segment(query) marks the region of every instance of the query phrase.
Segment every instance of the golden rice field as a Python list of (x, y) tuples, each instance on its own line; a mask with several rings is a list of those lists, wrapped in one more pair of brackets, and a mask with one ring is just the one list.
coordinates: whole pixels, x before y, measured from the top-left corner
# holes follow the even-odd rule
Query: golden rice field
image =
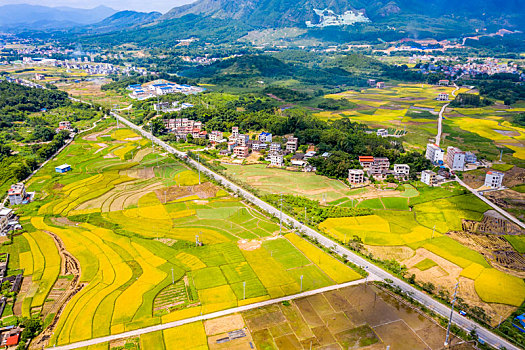
[[(97, 131), (101, 136), (95, 140), (78, 139), (38, 173), (29, 189), (37, 192), (37, 201), (18, 209), (28, 231), (24, 236), (29, 248), (18, 255), (24, 274), (33, 280), (28, 292), (19, 295), (23, 300), (22, 314), (26, 316), (48, 310), (54, 301), (47, 298), (50, 293), (66, 292), (67, 287), (57, 290), (53, 289), (57, 280), (73, 281), (74, 271), (63, 272), (63, 261), (52, 234), (80, 266), (79, 289), (64, 306), (58, 321), (51, 331), (50, 346), (66, 344), (144, 327), (300, 292), (300, 279), (304, 276), (303, 291), (360, 278), (356, 272), (318, 249), (293, 237), (294, 245), (284, 238), (267, 240), (279, 231), (278, 224), (221, 190), (211, 190), (209, 186), (192, 195), (191, 188), (199, 188), (199, 176), (178, 161), (154, 152), (147, 154), (138, 162), (130, 157), (107, 157), (119, 150), (138, 146), (141, 142), (134, 133), (126, 129), (111, 130), (111, 136), (101, 131), (109, 126), (106, 121)], [(205, 337), (198, 336), (203, 332), (202, 323), (164, 331), (163, 338), (167, 348), (207, 348)], [(173, 282), (179, 282), (186, 286), (185, 292), (177, 297), (180, 302), (155, 310), (154, 303)], [(238, 241), (263, 240), (263, 245), (254, 250), (241, 250)], [(72, 171), (64, 174), (54, 173), (54, 167), (67, 161), (72, 167)], [(161, 197), (164, 190), (180, 194), (179, 198), (167, 202)], [(102, 142), (108, 145), (104, 148), (92, 146)], [(197, 238), (204, 246), (195, 246)]]

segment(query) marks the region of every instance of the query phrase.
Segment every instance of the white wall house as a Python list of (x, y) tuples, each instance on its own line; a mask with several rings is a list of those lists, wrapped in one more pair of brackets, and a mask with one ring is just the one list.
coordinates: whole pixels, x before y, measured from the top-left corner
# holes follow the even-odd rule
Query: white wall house
[(505, 174), (500, 172), (494, 171), (490, 171), (486, 174), (484, 186), (496, 189), (501, 188), (504, 175)]
[(431, 143), (427, 144), (427, 145), (425, 157), (430, 160), (433, 164), (438, 164), (439, 162), (443, 162), (444, 158), (444, 150), (435, 144)]

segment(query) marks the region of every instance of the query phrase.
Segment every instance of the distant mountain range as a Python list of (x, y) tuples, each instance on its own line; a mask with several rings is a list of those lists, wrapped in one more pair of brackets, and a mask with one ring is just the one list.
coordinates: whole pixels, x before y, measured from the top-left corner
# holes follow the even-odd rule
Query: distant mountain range
[(105, 6), (101, 6), (91, 9), (82, 9), (66, 7), (49, 7), (33, 5), (22, 4), (18, 5), (8, 5), (0, 6), (0, 28), (37, 29), (48, 29), (63, 28), (91, 24), (99, 22), (108, 17), (114, 15), (117, 11), (111, 8)]
[(255, 33), (269, 29), (300, 28), (304, 34), (291, 40), (310, 40), (327, 43), (337, 43), (367, 41), (381, 42), (409, 38), (455, 38), (486, 33), (493, 33), (501, 29), (525, 31), (525, 7), (522, 0), (308, 0), (198, 0), (194, 3), (174, 8), (162, 16), (159, 12), (144, 13), (132, 11), (117, 11), (103, 6), (90, 10), (22, 5), (0, 6), (0, 29), (35, 30), (52, 32), (54, 36), (68, 40), (110, 46), (128, 42), (150, 46), (173, 46), (180, 39), (195, 37), (213, 43), (234, 42), (250, 32)]
[(276, 27), (305, 26), (307, 20), (316, 23), (320, 19), (315, 10), (330, 10), (337, 15), (343, 15), (345, 11), (361, 12), (373, 22), (388, 22), (389, 18), (402, 16), (408, 19), (414, 15), (436, 18), (447, 16), (461, 17), (468, 20), (478, 20), (491, 22), (498, 21), (502, 24), (512, 25), (516, 26), (525, 23), (521, 16), (525, 14), (525, 6), (522, 0), (464, 0), (460, 1), (452, 0), (353, 0), (199, 0), (194, 3), (174, 8), (164, 15), (161, 19), (172, 19), (192, 14), (215, 18), (240, 20), (255, 26)]

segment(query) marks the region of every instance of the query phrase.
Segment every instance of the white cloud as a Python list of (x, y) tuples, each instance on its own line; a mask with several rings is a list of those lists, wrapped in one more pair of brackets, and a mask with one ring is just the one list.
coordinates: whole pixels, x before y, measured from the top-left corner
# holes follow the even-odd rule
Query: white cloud
[(29, 4), (45, 6), (65, 6), (81, 8), (93, 8), (102, 5), (108, 6), (118, 10), (154, 11), (158, 11), (164, 13), (170, 10), (171, 8), (193, 2), (194, 0), (0, 0), (0, 5), (13, 4)]

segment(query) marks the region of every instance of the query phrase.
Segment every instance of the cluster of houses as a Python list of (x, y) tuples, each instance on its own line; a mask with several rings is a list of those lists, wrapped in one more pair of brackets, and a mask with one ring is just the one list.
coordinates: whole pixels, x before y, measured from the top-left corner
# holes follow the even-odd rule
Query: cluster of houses
[[(456, 147), (449, 146), (446, 152), (437, 145), (433, 143), (429, 143), (426, 150), (425, 157), (430, 160), (433, 164), (442, 168), (448, 168), (453, 173), (456, 171), (464, 171), (468, 165), (475, 165), (479, 164), (476, 155), (472, 152), (466, 152)], [(491, 189), (498, 189), (502, 188), (504, 173), (493, 171), (486, 172), (484, 187)], [(445, 177), (441, 174), (430, 170), (424, 170), (421, 175), (421, 181), (429, 186), (433, 186), (437, 185), (443, 181)]]
[(205, 91), (205, 88), (193, 86), (182, 84), (173, 83), (163, 79), (159, 79), (145, 84), (138, 84), (130, 85), (126, 88), (132, 92), (128, 95), (134, 99), (142, 100), (153, 97), (166, 95), (169, 94), (180, 93), (188, 95), (191, 94), (197, 94)]
[(384, 180), (387, 176), (392, 175), (396, 180), (405, 181), (409, 179), (410, 171), (410, 166), (406, 164), (394, 164), (393, 170), (390, 169), (390, 162), (388, 158), (384, 157), (360, 156), (358, 161), (363, 169), (349, 169), (348, 174), (348, 182), (352, 185), (357, 185), (365, 183), (367, 178), (373, 178), (379, 180)]
[(55, 131), (58, 133), (65, 130), (73, 133), (74, 129), (69, 121), (63, 121), (59, 122), (58, 128)]
[(173, 119), (165, 119), (164, 122), (165, 128), (171, 133), (175, 135), (178, 140), (181, 139), (186, 140), (189, 134), (195, 139), (206, 139), (207, 135), (207, 131), (203, 130), (204, 126), (202, 122), (193, 120), (186, 118), (177, 118)]
[(181, 111), (181, 110), (194, 107), (194, 105), (189, 103), (181, 103), (178, 101), (176, 101), (171, 103), (169, 102), (160, 102), (153, 105), (155, 111), (159, 112), (168, 113)]
[(385, 88), (385, 82), (381, 81), (378, 82), (374, 79), (368, 79), (367, 82), (370, 87), (375, 88), (381, 89)]

